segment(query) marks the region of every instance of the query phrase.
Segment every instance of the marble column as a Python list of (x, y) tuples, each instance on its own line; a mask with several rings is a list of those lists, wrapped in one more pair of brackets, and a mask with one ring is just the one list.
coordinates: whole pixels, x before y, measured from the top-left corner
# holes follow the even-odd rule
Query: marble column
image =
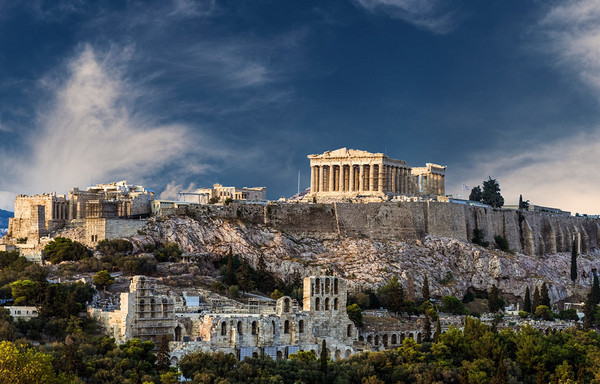
[(361, 164), (359, 166), (359, 192), (362, 192), (364, 189), (364, 166), (365, 165)]
[(355, 165), (351, 164), (349, 166), (349, 190), (350, 192), (354, 192), (355, 190), (354, 181), (355, 183), (354, 175), (355, 171), (354, 166)]
[(374, 189), (374, 167), (373, 165), (369, 165), (369, 191), (373, 191)]
[(329, 165), (329, 181), (328, 192), (333, 192), (334, 182), (334, 167), (333, 165)]
[(319, 166), (317, 167), (318, 173), (317, 171), (318, 179), (318, 190), (319, 192), (323, 192), (323, 178), (324, 168), (323, 166)]

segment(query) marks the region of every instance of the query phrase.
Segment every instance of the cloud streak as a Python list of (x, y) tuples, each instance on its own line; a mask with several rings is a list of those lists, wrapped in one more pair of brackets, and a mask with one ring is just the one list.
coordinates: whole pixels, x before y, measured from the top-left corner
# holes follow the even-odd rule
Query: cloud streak
[(447, 1), (435, 0), (355, 0), (356, 3), (371, 13), (375, 14), (377, 13), (384, 14), (392, 18), (402, 20), (417, 27), (427, 30), (437, 34), (447, 34), (456, 28), (460, 23), (464, 17), (462, 13), (449, 6)]
[(209, 138), (183, 124), (163, 124), (149, 111), (144, 108), (141, 99), (144, 90), (136, 89), (127, 80), (122, 70), (124, 57), (114, 53), (100, 55), (89, 46), (85, 46), (76, 56), (69, 60), (66, 66), (68, 76), (62, 80), (55, 80), (54, 76), (40, 81), (54, 96), (52, 102), (39, 109), (37, 121), (39, 128), (24, 142), (24, 155), (0, 153), (0, 162), (10, 165), (11, 172), (0, 179), (0, 195), (3, 208), (12, 208), (6, 205), (7, 193), (38, 193), (52, 191), (66, 192), (69, 187), (87, 185), (92, 174), (95, 182), (104, 182), (127, 178), (131, 181), (140, 182), (167, 167), (175, 167), (182, 171), (202, 173), (209, 167), (207, 158), (217, 161), (228, 155), (228, 151)]

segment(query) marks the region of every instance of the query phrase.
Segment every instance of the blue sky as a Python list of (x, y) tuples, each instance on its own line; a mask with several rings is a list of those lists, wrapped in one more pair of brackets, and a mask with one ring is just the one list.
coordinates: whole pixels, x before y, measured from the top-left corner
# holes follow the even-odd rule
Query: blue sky
[(600, 214), (600, 111), (600, 1), (568, 1), (356, 0), (320, 1), (197, 1), (189, 0), (131, 1), (34, 0), (19, 2), (0, 0), (0, 208), (12, 210), (15, 193), (67, 192), (70, 187), (123, 179), (152, 188), (167, 198), (179, 190), (219, 183), (240, 186), (265, 186), (271, 200), (297, 192), (297, 172), (301, 170), (302, 189), (308, 187), (309, 171), (307, 155), (345, 147), (385, 153), (419, 167), (430, 161), (448, 166), (447, 193), (460, 193), (462, 183), (472, 187), (491, 176), (498, 179), (507, 203), (515, 203), (520, 193), (533, 203), (593, 214)]

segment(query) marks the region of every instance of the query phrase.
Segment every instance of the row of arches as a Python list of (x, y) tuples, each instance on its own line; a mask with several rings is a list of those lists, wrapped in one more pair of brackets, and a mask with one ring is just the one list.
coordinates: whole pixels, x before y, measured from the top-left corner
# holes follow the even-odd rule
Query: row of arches
[(330, 294), (332, 290), (334, 295), (339, 294), (339, 285), (338, 278), (331, 278), (328, 277), (324, 278), (315, 278), (314, 290), (313, 294)]
[[(414, 340), (418, 343), (422, 343), (423, 336), (422, 332), (418, 331), (413, 332), (404, 332), (397, 334), (396, 333), (379, 335), (380, 334), (370, 334), (366, 336), (366, 340), (366, 342), (376, 347), (382, 346), (385, 348), (392, 346), (401, 345), (406, 338), (410, 338)], [(362, 335), (358, 337), (360, 342), (365, 342), (365, 336)], [(435, 338), (436, 333), (433, 333), (432, 337)]]
[[(251, 322), (250, 331), (251, 335), (258, 335), (260, 331), (259, 322), (255, 320)], [(289, 320), (285, 320), (283, 323), (283, 334), (290, 334), (292, 330), (293, 323)], [(242, 335), (245, 334), (244, 325), (243, 321), (237, 321), (235, 328), (238, 335)], [(228, 321), (221, 321), (220, 336), (226, 336), (228, 332)], [(301, 319), (298, 322), (296, 328), (297, 332), (301, 334), (305, 332), (305, 321)], [(277, 323), (273, 320), (271, 324), (273, 335), (275, 335), (278, 328)]]
[(330, 298), (327, 297), (323, 302), (323, 309), (321, 309), (321, 298), (317, 297), (315, 299), (315, 311), (322, 311), (320, 310), (327, 311), (332, 310), (337, 311), (339, 308), (339, 304), (338, 298), (334, 298), (333, 303), (333, 305), (329, 304), (331, 303)]

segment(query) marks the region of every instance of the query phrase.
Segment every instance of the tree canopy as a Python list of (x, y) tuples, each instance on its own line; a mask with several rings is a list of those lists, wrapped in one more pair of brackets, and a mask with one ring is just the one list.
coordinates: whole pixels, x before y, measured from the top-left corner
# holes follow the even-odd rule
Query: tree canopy
[(504, 198), (501, 196), (499, 184), (496, 179), (489, 178), (489, 179), (483, 182), (483, 188), (481, 197), (481, 201), (485, 204), (491, 205), (492, 207), (499, 208), (504, 205)]

